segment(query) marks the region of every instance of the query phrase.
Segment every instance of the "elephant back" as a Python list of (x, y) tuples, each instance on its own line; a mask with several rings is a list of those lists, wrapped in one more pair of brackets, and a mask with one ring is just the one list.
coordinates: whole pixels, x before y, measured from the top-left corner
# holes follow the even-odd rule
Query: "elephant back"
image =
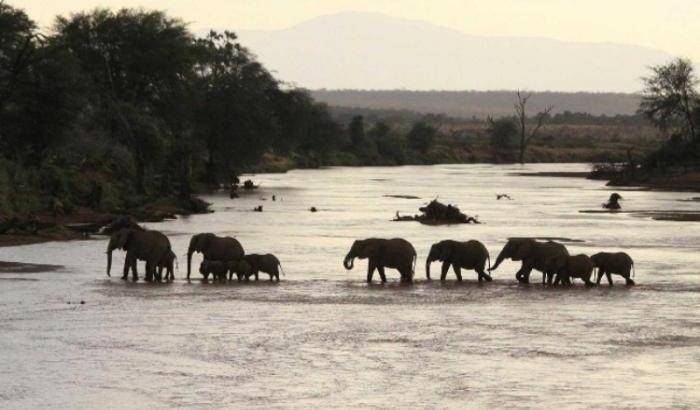
[[(548, 241), (543, 243), (537, 242), (535, 250), (534, 267), (536, 269), (543, 272), (550, 269), (554, 269), (557, 270), (565, 267), (570, 255), (568, 251), (564, 245), (553, 241)], [(550, 266), (554, 263), (557, 266)]]
[(151, 230), (137, 230), (133, 232), (133, 236), (129, 244), (129, 249), (139, 258), (146, 258), (156, 253), (161, 254), (164, 258), (171, 250), (171, 245), (169, 239), (162, 232)]
[(205, 259), (224, 261), (239, 260), (243, 258), (244, 254), (244, 250), (241, 244), (237, 239), (230, 237), (217, 237), (212, 239), (211, 246), (202, 252)]

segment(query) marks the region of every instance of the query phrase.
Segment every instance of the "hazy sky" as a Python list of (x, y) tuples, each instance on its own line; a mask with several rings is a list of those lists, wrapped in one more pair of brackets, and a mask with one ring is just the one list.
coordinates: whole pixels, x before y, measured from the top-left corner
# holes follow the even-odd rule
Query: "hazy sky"
[(253, 29), (273, 29), (284, 28), (317, 16), (350, 10), (379, 12), (400, 17), (424, 20), (477, 35), (548, 37), (564, 40), (637, 44), (660, 49), (675, 55), (686, 56), (700, 62), (700, 0), (429, 0), (148, 0), (5, 0), (10, 4), (23, 8), (43, 26), (51, 24), (53, 16), (101, 6), (117, 8), (139, 6), (164, 10), (189, 22), (194, 30), (210, 28)]

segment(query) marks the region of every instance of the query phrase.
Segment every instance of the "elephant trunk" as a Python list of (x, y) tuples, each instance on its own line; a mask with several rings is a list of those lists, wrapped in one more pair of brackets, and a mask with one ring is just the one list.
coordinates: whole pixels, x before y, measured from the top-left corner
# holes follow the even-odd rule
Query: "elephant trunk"
[(346, 270), (352, 270), (354, 266), (354, 257), (351, 253), (347, 253), (349, 254), (344, 258), (343, 262), (343, 266), (344, 266)]
[(107, 254), (107, 276), (110, 277), (111, 277), (110, 270), (111, 272), (112, 258), (112, 249), (108, 249)]
[(187, 259), (187, 277), (188, 281), (190, 279), (191, 269), (191, 265), (192, 255), (194, 251), (191, 247), (189, 250), (188, 248)]
[(494, 270), (496, 270), (498, 267), (507, 256), (506, 250), (504, 248), (499, 254), (497, 257), (495, 264), (490, 268), (489, 267), (489, 271)]

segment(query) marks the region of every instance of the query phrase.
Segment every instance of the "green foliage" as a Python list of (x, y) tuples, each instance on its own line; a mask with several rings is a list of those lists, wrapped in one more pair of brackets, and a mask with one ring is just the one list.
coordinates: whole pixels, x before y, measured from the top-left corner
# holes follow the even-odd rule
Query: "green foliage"
[(413, 126), (406, 137), (407, 142), (411, 148), (422, 153), (427, 153), (433, 144), (438, 131), (432, 126), (423, 121), (419, 121), (413, 125)]
[(643, 79), (644, 83), (643, 97), (639, 109), (650, 121), (663, 130), (669, 130), (673, 132), (679, 131), (687, 135), (688, 139), (695, 141), (698, 137), (696, 129), (698, 124), (693, 113), (700, 108), (700, 96), (696, 88), (698, 81), (693, 65), (689, 60), (679, 58), (667, 64), (651, 67), (652, 75)]
[(488, 119), (487, 132), (489, 136), (491, 146), (498, 151), (507, 151), (515, 148), (516, 147), (518, 128), (513, 118), (505, 117), (495, 120), (491, 118)]

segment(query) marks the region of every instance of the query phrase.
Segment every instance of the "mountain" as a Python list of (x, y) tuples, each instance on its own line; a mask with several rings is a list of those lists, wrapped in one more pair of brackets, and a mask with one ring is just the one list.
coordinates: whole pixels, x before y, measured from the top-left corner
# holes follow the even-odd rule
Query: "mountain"
[(665, 52), (638, 46), (607, 43), (580, 43), (541, 38), (476, 36), (425, 22), (392, 17), (375, 13), (345, 12), (315, 18), (286, 29), (269, 31), (242, 31), (238, 33), (242, 43), (252, 50), (267, 67), (276, 72), (284, 80), (306, 88), (361, 89), (469, 90), (531, 89), (535, 90), (636, 92), (641, 88), (639, 78), (646, 73), (648, 66), (668, 61), (672, 57)]

